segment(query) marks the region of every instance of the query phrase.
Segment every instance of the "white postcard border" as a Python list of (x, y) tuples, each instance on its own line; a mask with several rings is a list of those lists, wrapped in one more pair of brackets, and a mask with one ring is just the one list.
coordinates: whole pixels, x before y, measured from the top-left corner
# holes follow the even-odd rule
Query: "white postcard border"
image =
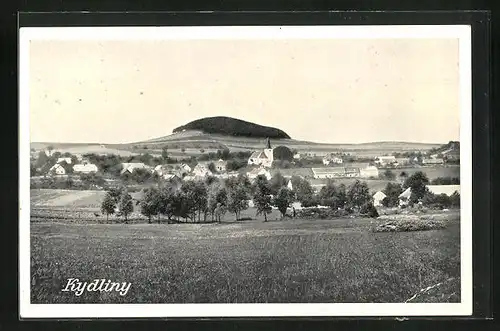
[[(472, 284), (472, 99), (471, 76), (471, 28), (467, 25), (428, 25), (424, 26), (293, 26), (223, 27), (71, 27), (21, 28), (19, 32), (19, 105), (19, 234), (20, 318), (99, 318), (139, 317), (216, 317), (323, 316), (457, 316), (471, 315), (473, 306)], [(30, 304), (30, 207), (29, 158), (30, 152), (29, 123), (29, 48), (31, 40), (156, 40), (182, 39), (321, 39), (326, 38), (341, 39), (410, 38), (432, 39), (443, 38), (459, 38), (460, 82), (461, 205), (461, 303), (376, 303), (240, 304)]]

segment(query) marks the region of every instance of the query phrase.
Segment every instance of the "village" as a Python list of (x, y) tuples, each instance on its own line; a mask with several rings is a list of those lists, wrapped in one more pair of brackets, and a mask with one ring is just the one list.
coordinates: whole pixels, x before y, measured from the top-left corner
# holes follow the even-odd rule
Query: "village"
[[(381, 206), (386, 194), (380, 184), (387, 184), (381, 180), (393, 180), (402, 184), (409, 176), (410, 170), (445, 169), (449, 164), (459, 162), (459, 150), (454, 146), (439, 153), (420, 152), (412, 157), (403, 157), (392, 155), (382, 155), (363, 162), (353, 162), (352, 153), (334, 152), (327, 153), (321, 158), (321, 162), (310, 168), (282, 168), (276, 167), (275, 149), (268, 138), (263, 149), (250, 152), (245, 166), (237, 170), (229, 170), (227, 157), (223, 159), (200, 161), (187, 160), (179, 163), (150, 165), (143, 162), (121, 162), (114, 176), (107, 175), (102, 177), (98, 175), (106, 172), (96, 164), (92, 163), (91, 158), (84, 155), (75, 155), (49, 150), (33, 153), (34, 158), (42, 153), (56, 162), (48, 168), (45, 164), (46, 173), (32, 177), (32, 186), (42, 188), (36, 184), (49, 182), (53, 185), (58, 182), (67, 185), (66, 189), (78, 189), (76, 183), (83, 181), (90, 182), (85, 188), (101, 190), (125, 185), (132, 189), (143, 189), (153, 182), (173, 183), (179, 187), (182, 182), (197, 181), (206, 181), (208, 177), (224, 180), (244, 175), (253, 184), (261, 175), (269, 181), (278, 176), (282, 178), (282, 182), (290, 191), (294, 191), (294, 179), (306, 180), (316, 194), (332, 180), (362, 180), (375, 184), (371, 188), (374, 207)], [(428, 190), (436, 195), (445, 194), (450, 196), (456, 192), (460, 194), (460, 184), (456, 181), (447, 185), (427, 185)], [(292, 163), (312, 157), (310, 153), (290, 152), (293, 156)], [(407, 189), (399, 194), (399, 205), (405, 205), (411, 195), (411, 190)], [(297, 209), (304, 208), (298, 201), (292, 205)]]

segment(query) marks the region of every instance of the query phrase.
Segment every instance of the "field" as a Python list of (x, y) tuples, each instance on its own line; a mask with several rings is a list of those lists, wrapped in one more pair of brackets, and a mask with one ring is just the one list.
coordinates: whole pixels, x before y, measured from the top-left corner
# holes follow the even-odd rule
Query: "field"
[[(234, 152), (243, 151), (249, 151), (264, 148), (265, 139), (207, 134), (197, 131), (185, 131), (141, 142), (126, 144), (105, 144), (104, 147), (96, 143), (82, 144), (54, 143), (32, 143), (30, 147), (40, 150), (52, 145), (57, 151), (77, 154), (90, 153), (112, 153), (124, 156), (147, 152), (154, 155), (160, 155), (162, 146), (167, 146), (171, 157), (182, 157), (197, 156), (201, 154), (200, 149), (205, 149), (204, 153), (212, 152), (225, 147)], [(271, 140), (272, 147), (283, 145), (296, 150), (321, 156), (331, 152), (348, 152), (363, 157), (374, 157), (388, 153), (416, 150), (425, 151), (442, 144), (431, 144), (404, 142), (380, 142), (357, 144), (334, 144), (320, 143), (290, 139)]]
[[(370, 231), (372, 219), (345, 219), (335, 220), (295, 220), (263, 222), (259, 220), (213, 224), (73, 224), (49, 222), (31, 224), (31, 243), (32, 303), (165, 303), (320, 302), (404, 302), (412, 298), (410, 302), (456, 302), (460, 301), (459, 224), (457, 217), (449, 220), (446, 229), (429, 231), (396, 233), (374, 233)], [(78, 297), (70, 292), (61, 292), (68, 278), (78, 278), (83, 281), (105, 278), (114, 281), (131, 282), (132, 286), (126, 297), (114, 292), (87, 292)], [(423, 289), (435, 285), (434, 289), (411, 298)]]

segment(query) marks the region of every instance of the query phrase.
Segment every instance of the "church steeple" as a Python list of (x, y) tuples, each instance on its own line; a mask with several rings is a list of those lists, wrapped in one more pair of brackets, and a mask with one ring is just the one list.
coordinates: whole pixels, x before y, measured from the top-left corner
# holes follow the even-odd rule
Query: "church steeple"
[(266, 142), (266, 147), (267, 149), (271, 149), (271, 146), (269, 137), (267, 137)]

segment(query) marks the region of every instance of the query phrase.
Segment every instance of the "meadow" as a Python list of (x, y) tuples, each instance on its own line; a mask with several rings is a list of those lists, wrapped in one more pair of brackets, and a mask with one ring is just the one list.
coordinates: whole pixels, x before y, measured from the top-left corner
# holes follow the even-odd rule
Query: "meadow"
[[(371, 231), (377, 220), (361, 218), (350, 218), (330, 220), (310, 220), (290, 219), (266, 222), (259, 220), (233, 222), (229, 213), (222, 224), (119, 224), (71, 223), (50, 221), (31, 223), (31, 303), (266, 303), (301, 302), (331, 303), (340, 302), (460, 302), (460, 239), (458, 215), (449, 218), (445, 229), (411, 232), (375, 233)], [(69, 278), (78, 278), (83, 281), (106, 278), (115, 281), (133, 283), (127, 295), (121, 296), (115, 292), (87, 292), (78, 297), (70, 292), (60, 292)], [(433, 286), (431, 290), (421, 294), (422, 289)]]

